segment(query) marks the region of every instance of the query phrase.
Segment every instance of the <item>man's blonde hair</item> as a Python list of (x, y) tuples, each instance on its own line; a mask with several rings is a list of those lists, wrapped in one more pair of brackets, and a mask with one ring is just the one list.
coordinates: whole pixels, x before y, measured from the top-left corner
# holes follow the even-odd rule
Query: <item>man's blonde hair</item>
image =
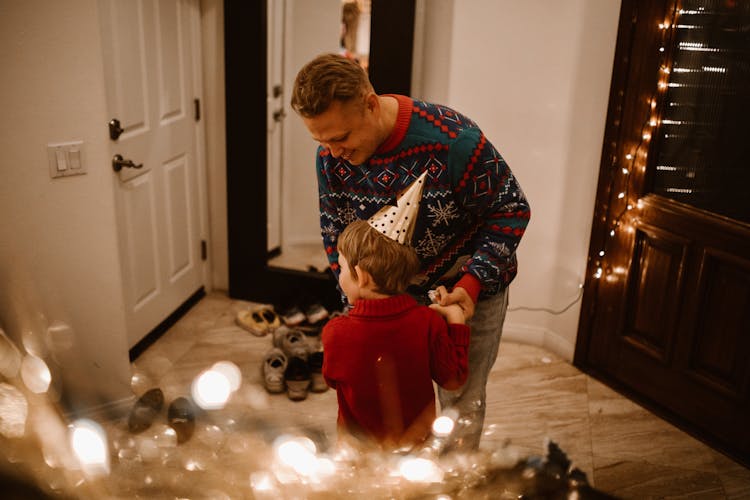
[(410, 246), (399, 243), (389, 238), (370, 226), (366, 220), (357, 220), (348, 225), (338, 237), (338, 252), (346, 258), (353, 278), (358, 279), (355, 269), (357, 265), (372, 276), (375, 286), (374, 291), (388, 295), (395, 295), (405, 292), (412, 279), (418, 272), (420, 268), (420, 262), (415, 250)]
[(356, 62), (343, 56), (333, 53), (320, 55), (308, 63), (297, 73), (291, 99), (291, 105), (294, 110), (303, 117), (310, 118), (320, 115), (327, 110), (333, 101), (348, 102), (354, 99), (363, 97), (374, 90), (364, 69)]

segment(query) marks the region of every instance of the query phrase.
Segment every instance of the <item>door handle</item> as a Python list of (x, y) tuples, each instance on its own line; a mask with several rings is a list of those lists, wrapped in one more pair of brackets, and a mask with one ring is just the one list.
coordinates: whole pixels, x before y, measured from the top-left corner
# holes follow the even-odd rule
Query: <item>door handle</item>
[(119, 137), (124, 131), (118, 119), (114, 118), (108, 124), (110, 138), (114, 141), (118, 139)]
[(131, 160), (125, 159), (119, 154), (115, 154), (112, 159), (112, 166), (114, 171), (118, 172), (124, 167), (138, 169), (142, 168), (144, 164), (136, 164)]

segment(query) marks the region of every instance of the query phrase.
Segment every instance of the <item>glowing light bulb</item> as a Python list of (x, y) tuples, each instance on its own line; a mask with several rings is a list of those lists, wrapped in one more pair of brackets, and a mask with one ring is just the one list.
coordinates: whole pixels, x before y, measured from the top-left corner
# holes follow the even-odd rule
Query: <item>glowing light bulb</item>
[(596, 279), (602, 278), (601, 277), (603, 273), (603, 269), (600, 267), (598, 267), (595, 272), (593, 276)]
[(599, 256), (602, 257), (605, 255), (605, 251), (604, 250), (600, 250), (602, 251), (599, 251)]
[(651, 134), (649, 133), (644, 133), (643, 135), (643, 139), (646, 141), (650, 140), (651, 136)]
[(192, 395), (194, 400), (201, 408), (210, 410), (223, 408), (226, 404), (232, 392), (230, 380), (221, 372), (211, 369), (203, 372), (194, 380), (191, 389)]
[(629, 170), (626, 168), (622, 168), (622, 171), (623, 175), (627, 175), (629, 174)]
[(632, 154), (628, 153), (629, 154), (625, 154), (627, 155), (625, 156), (627, 160), (632, 160), (633, 156)]
[(620, 192), (618, 195), (618, 199), (621, 199), (625, 197), (625, 193), (624, 192)]
[(613, 237), (615, 236), (615, 231), (613, 228), (610, 232), (610, 236)]

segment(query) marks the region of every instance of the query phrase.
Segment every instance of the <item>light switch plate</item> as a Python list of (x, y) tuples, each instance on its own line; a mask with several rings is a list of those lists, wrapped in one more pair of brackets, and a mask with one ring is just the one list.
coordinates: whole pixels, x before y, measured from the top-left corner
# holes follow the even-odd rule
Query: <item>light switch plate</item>
[(86, 174), (86, 167), (83, 158), (83, 141), (70, 141), (72, 142), (50, 143), (47, 146), (47, 151), (50, 177), (55, 178)]

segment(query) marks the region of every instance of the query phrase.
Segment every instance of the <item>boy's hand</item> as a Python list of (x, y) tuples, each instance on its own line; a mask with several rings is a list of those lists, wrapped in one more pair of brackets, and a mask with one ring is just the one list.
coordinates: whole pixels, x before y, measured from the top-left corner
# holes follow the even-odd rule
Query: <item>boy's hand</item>
[(456, 304), (460, 307), (463, 313), (464, 321), (461, 322), (462, 324), (473, 317), (475, 305), (468, 292), (463, 287), (456, 287), (450, 292), (448, 292), (445, 286), (438, 286), (430, 297), (433, 302), (442, 306), (446, 306)]
[(446, 319), (447, 323), (452, 324), (465, 324), (464, 312), (461, 307), (457, 304), (453, 304), (445, 306), (436, 303), (428, 306), (437, 312)]

